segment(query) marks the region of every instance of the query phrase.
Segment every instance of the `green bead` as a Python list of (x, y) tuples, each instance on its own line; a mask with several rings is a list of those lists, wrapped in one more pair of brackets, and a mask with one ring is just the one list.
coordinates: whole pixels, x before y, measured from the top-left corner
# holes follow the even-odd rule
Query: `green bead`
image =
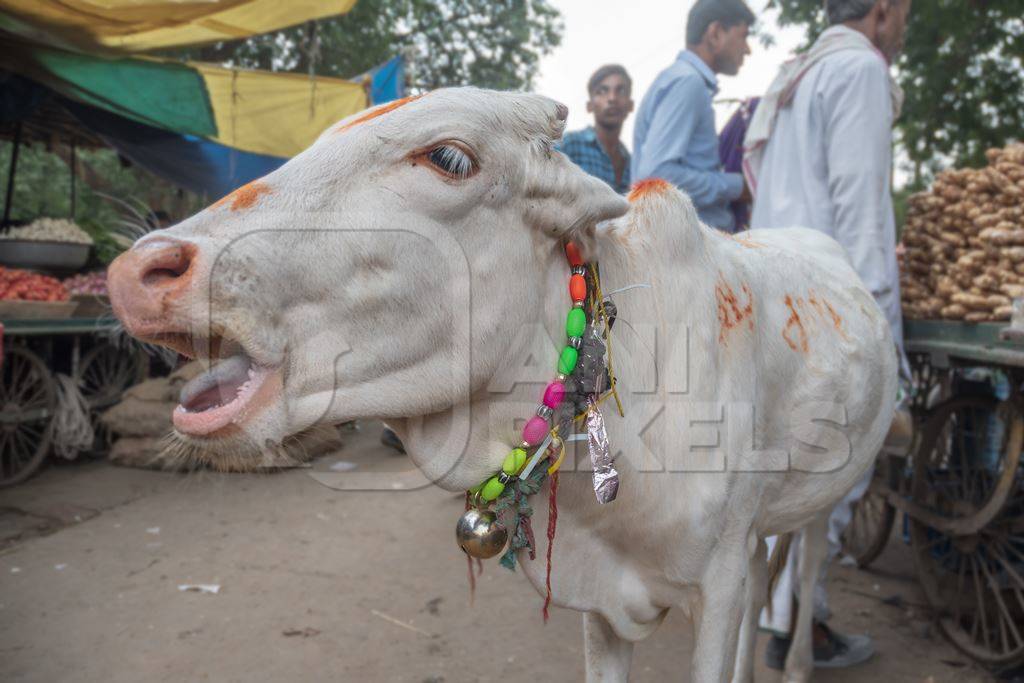
[(490, 502), (496, 499), (501, 495), (505, 488), (505, 485), (500, 482), (497, 477), (493, 477), (485, 483), (481, 492), (481, 497), (485, 502)]
[(562, 352), (558, 364), (558, 373), (565, 375), (570, 375), (575, 368), (578, 358), (578, 351), (574, 348), (570, 346), (566, 346)]
[(522, 468), (525, 463), (527, 455), (525, 450), (520, 448), (516, 448), (507, 455), (503, 462), (502, 469), (506, 474), (513, 475), (517, 474)]
[(566, 325), (566, 333), (568, 337), (578, 337), (582, 336), (586, 326), (586, 316), (583, 310), (579, 308), (573, 308), (568, 313)]

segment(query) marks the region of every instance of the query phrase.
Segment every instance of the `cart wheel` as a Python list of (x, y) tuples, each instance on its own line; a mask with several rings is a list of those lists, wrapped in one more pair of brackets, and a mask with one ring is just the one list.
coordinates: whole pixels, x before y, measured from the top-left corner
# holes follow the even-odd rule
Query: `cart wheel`
[(898, 490), (896, 478), (898, 474), (897, 465), (889, 456), (882, 455), (877, 461), (870, 486), (862, 498), (853, 506), (851, 522), (842, 536), (843, 553), (855, 559), (859, 568), (867, 568), (883, 551), (890, 537), (896, 516), (896, 510), (888, 501), (885, 494), (888, 489)]
[(0, 373), (0, 487), (14, 485), (28, 478), (40, 465), (48, 453), (51, 436), (51, 425), (56, 405), (56, 393), (54, 379), (44, 363), (35, 353), (23, 348), (10, 348), (5, 352)]
[(138, 349), (123, 349), (106, 342), (93, 347), (85, 354), (80, 362), (76, 379), (81, 392), (92, 412), (101, 411), (117, 403), (125, 390), (145, 379), (148, 368), (147, 358), (144, 352)]
[(916, 420), (918, 416), (924, 415), (930, 407), (929, 402), (936, 393), (941, 396), (943, 387), (948, 388), (949, 371), (937, 368), (931, 364), (929, 355), (908, 353), (908, 357), (911, 369), (912, 383), (915, 388), (911, 398), (909, 407)]
[(912, 547), (922, 587), (936, 614), (939, 629), (954, 646), (976, 661), (991, 666), (1007, 666), (1024, 661), (1024, 504), (1018, 497), (1020, 479), (1017, 471), (1024, 432), (1024, 420), (1010, 401), (1001, 403), (990, 397), (958, 397), (936, 406), (922, 426), (922, 438), (915, 454), (912, 501), (949, 520), (966, 520), (999, 509), (977, 532), (957, 534), (936, 529), (912, 517), (910, 525)]

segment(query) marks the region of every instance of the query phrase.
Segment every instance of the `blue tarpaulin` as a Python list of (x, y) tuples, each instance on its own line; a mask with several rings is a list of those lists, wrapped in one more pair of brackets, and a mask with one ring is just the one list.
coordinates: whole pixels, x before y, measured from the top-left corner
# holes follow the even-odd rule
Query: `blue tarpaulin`
[(405, 76), (404, 61), (401, 56), (397, 56), (374, 68), (367, 74), (371, 79), (371, 93), (370, 102), (375, 105), (399, 99), (405, 96)]

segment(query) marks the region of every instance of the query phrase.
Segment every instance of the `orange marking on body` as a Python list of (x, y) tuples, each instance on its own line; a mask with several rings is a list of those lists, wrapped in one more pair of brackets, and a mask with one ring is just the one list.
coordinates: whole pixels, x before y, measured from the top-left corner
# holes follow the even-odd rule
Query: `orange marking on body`
[(814, 290), (809, 290), (809, 296), (808, 301), (818, 314), (824, 317), (825, 313), (821, 303), (817, 300), (816, 295)]
[(820, 302), (816, 297), (814, 290), (810, 290), (809, 295), (809, 301), (819, 316), (824, 320), (830, 320), (835, 329), (843, 339), (848, 341), (848, 337), (842, 327), (842, 319), (826, 299), (822, 298)]
[(358, 125), (391, 112), (415, 100), (419, 99), (423, 95), (414, 95), (392, 101), (373, 109), (353, 120), (338, 127), (334, 132), (339, 133)]
[(636, 182), (633, 186), (627, 198), (629, 202), (634, 202), (644, 197), (654, 194), (660, 194), (669, 190), (673, 187), (669, 182), (659, 178), (649, 178)]
[(746, 319), (750, 330), (754, 330), (753, 315), (753, 298), (751, 290), (746, 284), (742, 284), (741, 288), (746, 297), (746, 305), (741, 308), (738, 299), (730, 285), (725, 281), (724, 277), (720, 272), (719, 281), (715, 286), (716, 301), (720, 328), (719, 343), (725, 343), (726, 332), (736, 327)]
[(229, 209), (232, 211), (251, 208), (259, 199), (262, 195), (271, 194), (273, 193), (272, 187), (261, 181), (253, 181), (235, 190), (215, 203), (210, 208), (218, 208), (226, 204), (230, 204)]
[(718, 230), (712, 230), (712, 232), (722, 238), (730, 240), (744, 247), (755, 249), (763, 248), (766, 245), (754, 241), (746, 237), (736, 234), (731, 234)]
[(753, 241), (748, 238), (723, 232), (715, 229), (715, 233), (733, 241), (742, 246), (749, 248), (758, 249), (763, 248), (764, 245)]
[(835, 328), (838, 333), (842, 336), (844, 340), (848, 340), (847, 336), (842, 328), (842, 319), (832, 307), (826, 299), (824, 304)]
[[(785, 304), (789, 309), (791, 314), (783, 330), (782, 334), (788, 345), (795, 351), (801, 351), (807, 354), (808, 348), (808, 341), (807, 334), (799, 314), (797, 311), (791, 296), (787, 295), (785, 298)], [(798, 340), (794, 341), (791, 336), (790, 331), (791, 327), (796, 327), (798, 332)]]

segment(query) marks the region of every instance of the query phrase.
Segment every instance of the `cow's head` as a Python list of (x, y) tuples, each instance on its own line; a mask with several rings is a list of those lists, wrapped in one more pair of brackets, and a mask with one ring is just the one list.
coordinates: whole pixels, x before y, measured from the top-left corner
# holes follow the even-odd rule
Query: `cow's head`
[(173, 419), (177, 437), (213, 462), (245, 454), (254, 464), (284, 439), (316, 424), (365, 417), (410, 417), (446, 410), (483, 388), (507, 356), (519, 328), (536, 323), (544, 297), (546, 269), (561, 252), (561, 239), (568, 233), (626, 213), (627, 203), (601, 182), (585, 174), (551, 147), (563, 131), (566, 108), (544, 97), (464, 88), (437, 91), (416, 99), (389, 104), (346, 119), (323, 134), (313, 146), (270, 175), (244, 187), (179, 225), (146, 235), (110, 266), (110, 290), (115, 312), (134, 336), (211, 361), (209, 370), (185, 386)]

